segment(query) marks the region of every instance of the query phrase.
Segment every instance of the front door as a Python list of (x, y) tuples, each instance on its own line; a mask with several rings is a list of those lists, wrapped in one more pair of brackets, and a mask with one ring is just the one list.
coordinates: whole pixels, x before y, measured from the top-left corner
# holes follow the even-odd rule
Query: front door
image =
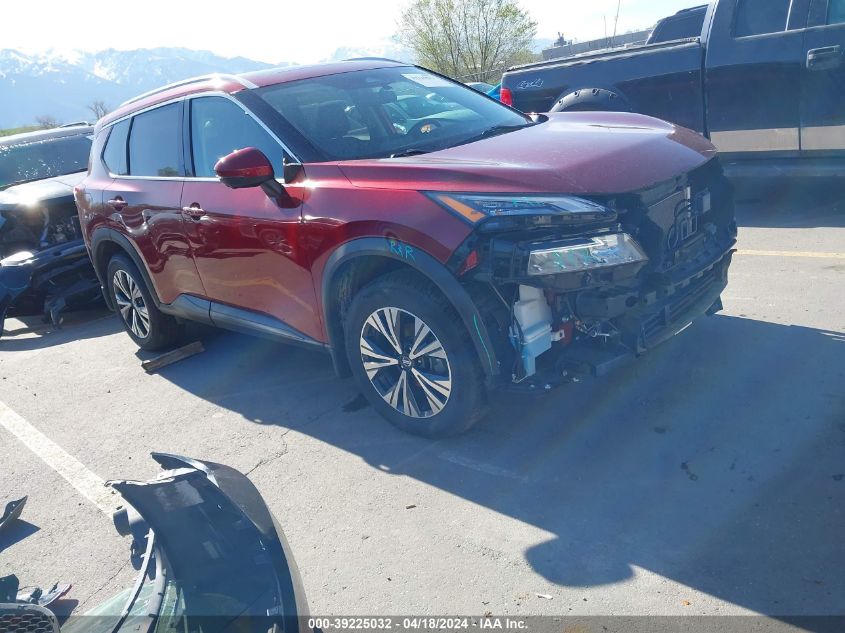
[(741, 158), (798, 157), (800, 150), (800, 86), (802, 67), (803, 32), (806, 21), (806, 0), (719, 0), (707, 45), (706, 68), (706, 93), (708, 130), (711, 139), (722, 154), (746, 154)]
[(809, 27), (806, 31), (804, 41), (804, 61), (802, 92), (801, 123), (802, 151), (806, 157), (845, 156), (845, 0), (814, 0), (810, 15)]
[[(189, 169), (194, 177), (187, 178), (182, 194), (182, 206), (188, 222), (188, 234), (194, 248), (194, 258), (208, 298), (215, 302), (251, 313), (257, 318), (265, 314), (314, 339), (322, 338), (322, 328), (316, 312), (316, 301), (309, 266), (300, 244), (301, 230), (301, 207), (282, 208), (259, 188), (231, 190), (217, 180), (214, 170), (216, 161), (233, 151), (247, 147), (257, 147), (269, 157), (277, 174), (282, 175), (283, 148), (238, 102), (223, 96), (196, 97), (190, 101), (190, 154)], [(232, 312), (220, 318), (242, 318), (244, 313)]]
[(204, 291), (192, 255), (180, 206), (184, 177), (182, 154), (182, 103), (172, 103), (138, 114), (130, 120), (116, 123), (107, 142), (105, 157), (114, 180), (104, 191), (104, 202), (112, 208), (113, 217), (125, 227), (125, 235), (134, 242), (148, 270), (157, 295), (165, 303), (171, 303), (181, 294), (203, 295)]

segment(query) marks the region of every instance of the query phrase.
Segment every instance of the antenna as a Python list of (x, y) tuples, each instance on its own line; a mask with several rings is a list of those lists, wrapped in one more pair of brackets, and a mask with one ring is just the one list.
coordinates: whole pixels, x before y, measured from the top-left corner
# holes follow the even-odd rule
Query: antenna
[(617, 29), (621, 6), (621, 0), (618, 0), (617, 5), (617, 10), (614, 23), (613, 38), (611, 45), (612, 47), (615, 43), (615, 38), (617, 34)]

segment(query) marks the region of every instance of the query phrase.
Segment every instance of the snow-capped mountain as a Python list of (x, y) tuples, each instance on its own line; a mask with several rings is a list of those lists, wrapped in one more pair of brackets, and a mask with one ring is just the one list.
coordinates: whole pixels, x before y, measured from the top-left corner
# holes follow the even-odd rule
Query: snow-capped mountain
[(38, 116), (50, 116), (61, 122), (91, 120), (93, 116), (86, 106), (94, 101), (102, 101), (111, 108), (134, 95), (171, 82), (194, 76), (216, 72), (235, 73), (289, 65), (289, 63), (269, 64), (241, 57), (225, 58), (206, 51), (197, 51), (180, 48), (158, 48), (121, 51), (111, 49), (94, 53), (75, 51), (62, 53), (48, 52), (36, 55), (30, 55), (14, 50), (0, 50), (0, 129), (33, 123)]
[(336, 61), (353, 58), (364, 57), (374, 57), (387, 58), (403, 62), (414, 63), (414, 56), (413, 52), (397, 43), (391, 38), (379, 39), (367, 46), (345, 46), (336, 49), (332, 55), (323, 61)]

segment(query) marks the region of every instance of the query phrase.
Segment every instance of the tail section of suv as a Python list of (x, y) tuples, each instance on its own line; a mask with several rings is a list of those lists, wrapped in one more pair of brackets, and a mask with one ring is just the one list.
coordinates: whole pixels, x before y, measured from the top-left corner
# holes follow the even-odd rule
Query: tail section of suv
[[(437, 73), (384, 60), (356, 61), (199, 79), (164, 88), (126, 104), (98, 123), (89, 175), (75, 191), (86, 241), (109, 305), (118, 312), (129, 335), (144, 349), (159, 349), (175, 342), (180, 319), (195, 320), (330, 352), (337, 374), (353, 376), (372, 405), (391, 422), (410, 432), (433, 437), (464, 431), (483, 415), (490, 393), (504, 385), (541, 390), (579, 373), (599, 374), (683, 330), (698, 316), (718, 311), (735, 240), (732, 197), (711, 144), (690, 131), (640, 115), (580, 113), (528, 117)], [(392, 114), (399, 103), (432, 103), (431, 113), (396, 123)]]

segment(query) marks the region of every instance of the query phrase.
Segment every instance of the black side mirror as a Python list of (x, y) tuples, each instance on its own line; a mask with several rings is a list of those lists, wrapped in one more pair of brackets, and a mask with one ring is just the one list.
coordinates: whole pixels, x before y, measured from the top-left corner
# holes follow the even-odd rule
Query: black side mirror
[(291, 161), (285, 156), (283, 159), (283, 179), (286, 184), (294, 182), (303, 171), (303, 165), (300, 163)]

